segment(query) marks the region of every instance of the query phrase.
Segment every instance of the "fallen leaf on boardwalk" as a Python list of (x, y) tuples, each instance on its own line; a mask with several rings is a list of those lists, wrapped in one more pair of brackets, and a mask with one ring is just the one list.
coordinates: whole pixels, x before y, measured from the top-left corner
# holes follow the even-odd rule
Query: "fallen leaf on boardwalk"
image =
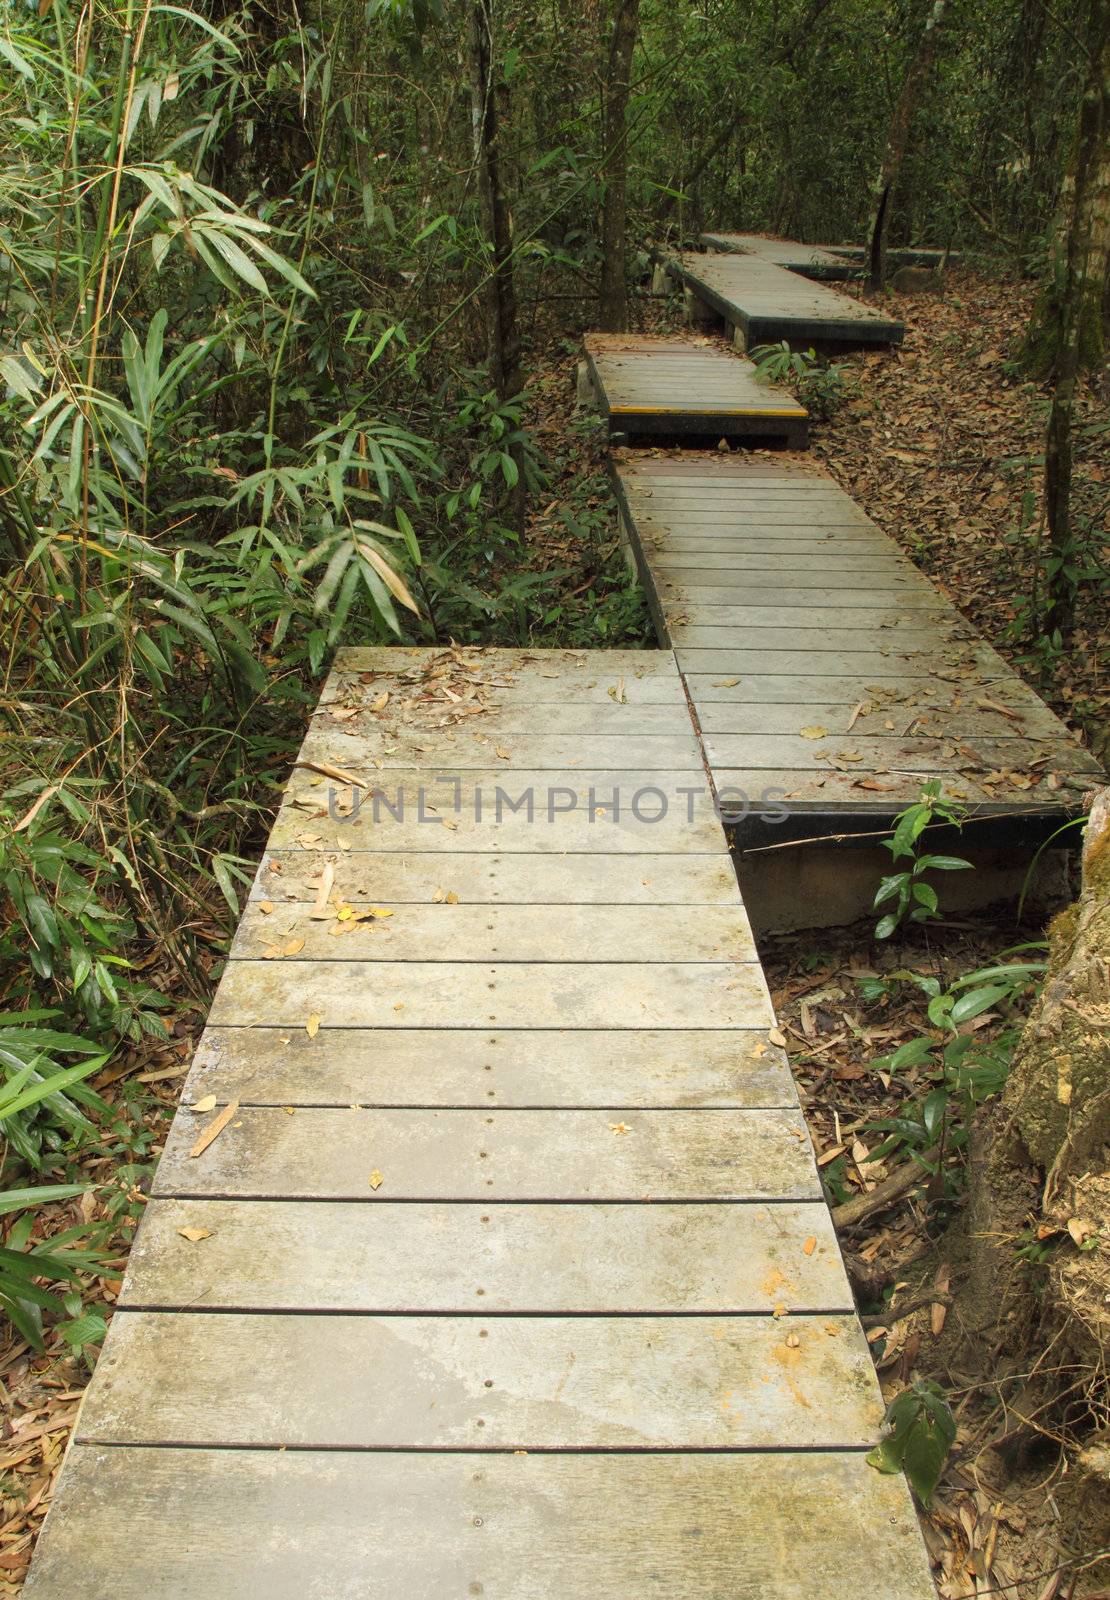
[(624, 683), (624, 679), (620, 678), (615, 686), (610, 686), (608, 690), (608, 694), (616, 703), (621, 704), (626, 703), (626, 697)]
[(846, 731), (850, 732), (861, 715), (869, 714), (871, 710), (871, 706), (869, 702), (865, 701), (861, 701), (854, 708), (848, 723)]
[(210, 1146), (237, 1113), (240, 1102), (236, 1098), (223, 1109), (201, 1133), (189, 1152), (190, 1158), (197, 1158)]
[(179, 1235), (191, 1242), (199, 1242), (213, 1236), (213, 1230), (197, 1227), (187, 1226), (177, 1229)]
[(807, 1257), (812, 1255), (815, 1250), (817, 1242), (815, 1236), (808, 1236), (804, 1242), (803, 1247), (803, 1252)]
[(310, 913), (311, 918), (321, 919), (329, 916), (328, 902), (333, 888), (335, 872), (334, 867), (330, 862), (326, 862), (321, 870), (316, 898)]
[(861, 779), (856, 781), (856, 787), (870, 791), (881, 792), (890, 792), (891, 786), (881, 784), (872, 779)]
[(395, 914), (392, 908), (381, 906), (367, 906), (361, 914), (362, 918), (368, 918), (376, 920), (390, 918)]
[(441, 819), (443, 827), (453, 830), (457, 830), (459, 824), (455, 821), (450, 819), (445, 818)]
[(630, 1127), (623, 1122), (610, 1123), (611, 1131), (618, 1136), (626, 1135), (631, 1132)]
[(383, 1175), (380, 1170), (374, 1169), (370, 1175), (369, 1182), (372, 1189), (377, 1190), (383, 1182)]
[(495, 754), (499, 759), (507, 761), (510, 759), (510, 752), (503, 747), (497, 746), (495, 749)]
[(285, 956), (296, 956), (304, 947), (306, 941), (302, 938), (296, 937), (288, 941), (282, 948), (282, 954)]
[(214, 1093), (209, 1093), (190, 1105), (189, 1109), (195, 1113), (206, 1113), (214, 1109), (217, 1103), (217, 1099)]
[(314, 1038), (317, 1034), (322, 1021), (322, 1015), (313, 1012), (307, 1019), (305, 1024), (305, 1028), (307, 1035), (310, 1039)]
[(822, 739), (827, 736), (828, 731), (827, 728), (821, 725), (810, 725), (800, 729), (800, 735), (804, 738), (812, 740)]
[(771, 1043), (783, 1048), (785, 1048), (787, 1042), (785, 1036), (778, 1027), (768, 1030), (768, 1038)]
[(259, 911), (266, 916), (272, 914), (275, 908), (272, 902), (266, 900), (259, 903)]
[(844, 750), (836, 752), (836, 759), (852, 762), (861, 761), (863, 758), (859, 752)]
[(294, 762), (294, 767), (313, 771), (321, 775), (355, 787), (361, 787), (362, 780), (343, 769), (329, 764), (305, 759), (301, 759)]
[(719, 680), (714, 683), (713, 687), (731, 687), (736, 686), (742, 681), (738, 678), (728, 678), (723, 680)]
[(377, 697), (371, 704), (371, 711), (378, 712), (384, 710), (389, 701), (390, 696), (388, 690)]

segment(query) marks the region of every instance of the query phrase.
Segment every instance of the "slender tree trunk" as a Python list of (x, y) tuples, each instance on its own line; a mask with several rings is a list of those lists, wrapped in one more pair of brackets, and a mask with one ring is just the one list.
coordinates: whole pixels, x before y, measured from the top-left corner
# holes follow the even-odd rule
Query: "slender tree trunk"
[(886, 232), (889, 206), (905, 155), (914, 118), (928, 82), (935, 56), (940, 25), (944, 14), (946, 0), (935, 0), (915, 55), (908, 69), (890, 126), (874, 194), (874, 206), (869, 248), (868, 288), (874, 292), (881, 290), (885, 281)]
[(1081, 105), (1071, 174), (1070, 221), (1062, 238), (1058, 234), (1051, 267), (1051, 284), (1058, 289), (1052, 369), (1055, 378), (1046, 439), (1044, 488), (1049, 550), (1046, 590), (1050, 600), (1043, 624), (1047, 633), (1069, 634), (1075, 622), (1076, 583), (1071, 574), (1075, 567), (1070, 501), (1073, 459), (1072, 434), (1076, 394), (1081, 372), (1101, 369), (1105, 348), (1104, 319), (1110, 227), (1110, 8), (1105, 0), (1092, 0), (1088, 73)]
[[(493, 0), (471, 0), (468, 33), (471, 85), (473, 146), (487, 256), (487, 270), (484, 291), (487, 354), (490, 376), (500, 404), (516, 398), (522, 390), (520, 343), (512, 248), (512, 220), (504, 185), (499, 133), (507, 110), (507, 89), (497, 83), (494, 63)], [(519, 531), (523, 525), (525, 503), (521, 449), (516, 445), (511, 451), (519, 475), (510, 495), (510, 518)]]
[(628, 159), (627, 138), (627, 117), (632, 65), (638, 26), (639, 0), (616, 0), (604, 93), (602, 177), (605, 186), (601, 230), (602, 257), (599, 302), (600, 325), (607, 331), (622, 331), (627, 325), (626, 223)]

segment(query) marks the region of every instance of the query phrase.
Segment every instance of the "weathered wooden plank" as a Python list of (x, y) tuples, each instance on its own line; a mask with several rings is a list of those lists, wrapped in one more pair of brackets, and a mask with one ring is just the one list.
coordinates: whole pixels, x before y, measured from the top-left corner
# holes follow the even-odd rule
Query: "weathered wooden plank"
[(550, 1107), (794, 1107), (797, 1093), (782, 1049), (768, 1042), (766, 1030), (522, 1030), (503, 1033), (474, 1030), (325, 1030), (310, 1039), (305, 1032), (265, 1028), (208, 1027), (200, 1039), (183, 1099), (190, 1104), (212, 1093), (221, 1105), (236, 1097), (243, 1105)]
[[(781, 621), (783, 607), (799, 613), (799, 621), (809, 625), (813, 620), (808, 614), (816, 608), (828, 609), (828, 591), (833, 585), (814, 582), (799, 587), (788, 574), (769, 574), (763, 585), (715, 585), (710, 574), (707, 581), (688, 583), (663, 580), (657, 585), (660, 598), (669, 606), (678, 609), (691, 620), (702, 620), (725, 625), (758, 626), (758, 621), (749, 622), (746, 616), (735, 617), (731, 614), (747, 612), (772, 597), (759, 593), (761, 589), (774, 589), (775, 617)], [(890, 612), (896, 605), (900, 611), (934, 612), (942, 603), (935, 589), (917, 580), (904, 577), (881, 589), (874, 588), (864, 574), (849, 574), (852, 587), (845, 597), (846, 609)]]
[(761, 972), (756, 964), (692, 963), (499, 963), (381, 962), (370, 971), (356, 962), (314, 963), (293, 958), (269, 962), (244, 960), (229, 964), (214, 998), (209, 1020), (224, 1025), (304, 1026), (309, 1015), (320, 1015), (322, 1027), (573, 1027), (696, 1027), (749, 1028), (770, 1024), (770, 1006)]
[[(388, 739), (395, 733), (449, 743), (460, 731), (485, 735), (498, 740), (516, 735), (581, 736), (585, 720), (582, 704), (553, 701), (538, 701), (482, 705), (466, 702), (460, 707), (441, 701), (427, 702), (393, 699), (380, 713), (372, 710), (377, 679), (339, 700), (320, 705), (313, 714), (312, 727), (340, 726), (346, 731), (363, 734), (372, 729)], [(591, 738), (618, 741), (651, 737), (688, 738), (690, 729), (688, 707), (680, 702), (627, 704), (617, 701), (617, 685), (614, 681), (612, 697), (591, 706), (588, 721)]]
[(377, 1317), (121, 1312), (115, 1317), (79, 1420), (77, 1438), (91, 1443), (369, 1450), (735, 1450), (869, 1447), (879, 1435), (883, 1410), (868, 1349), (855, 1316), (706, 1318)]
[[(744, 647), (676, 647), (679, 666), (689, 675), (721, 674), (727, 676), (753, 674), (776, 676), (789, 675), (864, 677), (868, 683), (892, 676), (904, 681), (957, 675), (957, 665), (946, 652), (900, 651), (887, 644), (883, 649), (840, 647), (829, 648), (757, 649), (745, 641)], [(980, 667), (967, 669), (967, 683), (973, 687), (982, 687), (1008, 674), (1003, 666), (995, 667), (988, 657)]]
[(838, 554), (835, 570), (823, 573), (807, 555), (788, 551), (719, 551), (707, 547), (702, 553), (672, 553), (665, 541), (652, 540), (652, 570), (665, 582), (692, 584), (721, 582), (753, 589), (789, 583), (795, 590), (807, 587), (832, 589), (855, 588), (862, 580), (870, 590), (885, 588), (897, 589), (919, 580), (905, 561), (893, 555)]
[[(939, 631), (958, 627), (966, 635), (969, 625), (934, 593), (925, 608), (914, 606), (900, 598), (894, 605), (887, 598), (870, 607), (847, 603), (840, 605), (807, 605), (803, 613), (796, 613), (798, 630), (818, 628), (835, 634), (839, 630), (850, 630), (854, 633), (881, 630), (900, 634), (907, 631), (921, 634), (926, 638), (936, 638)], [(746, 640), (749, 634), (766, 630), (779, 632), (792, 621), (790, 604), (785, 600), (782, 606), (759, 603), (757, 596), (749, 603), (700, 605), (678, 602), (668, 603), (667, 609), (675, 622), (682, 621), (689, 625), (723, 629)]]
[(589, 1110), (355, 1109), (245, 1107), (197, 1160), (189, 1155), (202, 1122), (186, 1109), (175, 1118), (151, 1188), (158, 1196), (257, 1199), (540, 1201), (577, 1201), (818, 1199), (821, 1192), (803, 1119), (791, 1109), (626, 1111), (616, 1120), (609, 1112)]
[(755, 961), (757, 957), (747, 916), (735, 896), (732, 905), (690, 907), (556, 904), (519, 906), (372, 904), (359, 899), (328, 901), (322, 912), (307, 904), (275, 904), (267, 914), (257, 902), (249, 902), (230, 950), (231, 959), (283, 958), (290, 945), (298, 946), (292, 953), (305, 960), (357, 962), (438, 961), (564, 962), (588, 958), (599, 965), (616, 961)]
[(736, 905), (737, 889), (734, 868), (723, 844), (716, 854), (620, 854), (500, 855), (490, 852), (456, 851), (446, 860), (442, 852), (375, 853), (364, 848), (348, 851), (271, 850), (264, 858), (251, 891), (251, 899), (266, 899), (277, 905), (317, 900), (322, 868), (331, 864), (335, 889), (346, 898), (398, 904), (443, 902), (448, 894), (457, 896), (460, 904), (551, 904)]
[[(932, 767), (876, 775), (862, 771), (769, 768), (758, 769), (718, 767), (715, 772), (722, 810), (730, 824), (737, 813), (745, 816), (775, 809), (772, 801), (785, 799), (791, 812), (815, 810), (831, 814), (840, 809), (888, 817), (919, 798), (923, 786), (937, 776)], [(988, 816), (1016, 811), (1031, 815), (1048, 809), (1066, 812), (1075, 810), (1076, 797), (1092, 789), (1091, 777), (1065, 771), (1053, 774), (1055, 783), (1030, 773), (970, 773), (962, 771), (945, 779), (944, 794)]]
[(932, 1584), (905, 1482), (873, 1472), (860, 1453), (515, 1455), (108, 1449), (83, 1444), (72, 1451), (26, 1592), (29, 1600), (73, 1600), (77, 1573), (82, 1600), (174, 1600), (187, 1595), (212, 1600), (393, 1600), (399, 1595), (527, 1600), (678, 1600), (740, 1600), (741, 1595), (790, 1600), (841, 1600), (845, 1594), (882, 1595), (883, 1600), (932, 1600)]
[(843, 764), (871, 774), (928, 771), (946, 773), (1028, 772), (1034, 763), (1043, 763), (1048, 771), (1088, 774), (1093, 783), (1100, 773), (1097, 764), (1080, 746), (1044, 739), (1037, 741), (1015, 737), (970, 736), (959, 738), (944, 735), (928, 737), (860, 736), (855, 729), (848, 735), (809, 739), (803, 736), (762, 734), (707, 734), (707, 755), (714, 769), (740, 769), (754, 771), (769, 767), (825, 769)]
[(808, 627), (788, 624), (778, 627), (764, 627), (739, 630), (735, 627), (690, 623), (680, 619), (681, 615), (667, 618), (667, 630), (676, 650), (721, 647), (739, 636), (746, 652), (819, 651), (872, 651), (881, 656), (899, 657), (909, 651), (934, 655), (938, 636), (926, 627), (915, 628), (909, 624), (891, 624), (885, 627)]
[(352, 775), (369, 784), (358, 810), (350, 815), (328, 815), (329, 792), (335, 781), (298, 772), (290, 782), (270, 836), (272, 848), (445, 852), (468, 851), (543, 853), (718, 853), (722, 841), (703, 768), (643, 773), (610, 770), (557, 772), (516, 769), (443, 771), (430, 763), (426, 768), (379, 773), (371, 766)]
[[(797, 672), (776, 674), (751, 671), (736, 677), (692, 670), (686, 680), (701, 717), (703, 709), (716, 704), (759, 707), (787, 704), (806, 712), (805, 723), (822, 721), (820, 716), (809, 717), (809, 709), (833, 704), (846, 709), (849, 717), (860, 702), (872, 702), (876, 707), (888, 706), (896, 719), (903, 707), (946, 706), (955, 692), (956, 673), (912, 676), (909, 672), (881, 664), (874, 673), (816, 675), (801, 668)], [(989, 690), (981, 690), (977, 683), (970, 684), (970, 694), (984, 693), (1004, 704), (1021, 705), (1011, 675), (991, 680)], [(748, 731), (721, 727), (715, 731)]]
[[(861, 687), (854, 703), (807, 700), (799, 693), (791, 704), (780, 701), (738, 703), (734, 701), (707, 699), (699, 705), (699, 720), (705, 733), (713, 735), (753, 734), (800, 735), (803, 729), (825, 728), (830, 739), (850, 742), (858, 738), (903, 739), (910, 733), (951, 741), (988, 736), (1007, 738), (1016, 735), (1056, 743), (1059, 732), (1058, 722), (1047, 709), (1035, 701), (1018, 712), (1000, 697), (997, 708), (985, 706), (973, 699), (966, 704), (950, 692), (945, 705), (933, 686), (926, 681), (922, 698), (903, 692), (885, 696)], [(818, 748), (829, 748), (828, 739), (819, 737)]]
[[(854, 1305), (825, 1202), (758, 1204), (496, 1204), (486, 1209), (474, 1204), (295, 1202), (152, 1199), (144, 1211), (118, 1302), (135, 1309), (449, 1313), (587, 1314), (736, 1313), (850, 1311)], [(196, 1244), (182, 1236), (181, 1228), (207, 1231)]]
[(372, 761), (374, 771), (410, 770), (426, 761), (440, 771), (490, 771), (501, 761), (506, 772), (519, 768), (546, 773), (602, 768), (630, 772), (697, 770), (699, 753), (694, 733), (632, 736), (577, 734), (503, 734), (501, 744), (493, 730), (462, 728), (390, 729), (353, 732), (315, 719), (302, 745), (302, 758), (352, 768)]

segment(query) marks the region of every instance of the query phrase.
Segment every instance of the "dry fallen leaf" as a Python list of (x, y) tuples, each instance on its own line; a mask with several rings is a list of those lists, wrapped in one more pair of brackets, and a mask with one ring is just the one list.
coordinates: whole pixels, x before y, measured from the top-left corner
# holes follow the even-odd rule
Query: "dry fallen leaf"
[(298, 936), (288, 940), (282, 948), (282, 954), (285, 956), (294, 956), (300, 953), (303, 949), (306, 941)]
[(209, 1093), (191, 1104), (189, 1109), (196, 1113), (206, 1113), (214, 1109), (217, 1103), (217, 1099), (214, 1093)]
[(803, 1247), (803, 1252), (807, 1257), (812, 1255), (815, 1250), (817, 1242), (815, 1236), (808, 1236), (804, 1242)]
[(781, 1030), (776, 1027), (768, 1030), (768, 1038), (771, 1043), (785, 1049), (787, 1041)]
[(197, 1158), (210, 1146), (237, 1113), (240, 1102), (236, 1099), (228, 1104), (208, 1125), (198, 1137), (189, 1152), (190, 1158)]
[(177, 1230), (180, 1236), (191, 1242), (199, 1242), (213, 1236), (213, 1230), (191, 1226), (185, 1226)]
[(497, 746), (495, 749), (495, 754), (499, 759), (507, 761), (510, 759), (510, 752), (503, 747)]
[(322, 1015), (315, 1013), (308, 1015), (305, 1025), (306, 1034), (310, 1039), (315, 1038), (319, 1030), (322, 1020)]
[(260, 902), (259, 907), (260, 912), (265, 915), (269, 915), (273, 913), (274, 909), (274, 905), (271, 901), (265, 900)]
[(736, 686), (742, 681), (738, 678), (728, 678), (723, 680), (719, 680), (714, 683), (713, 687), (731, 687)]
[(821, 725), (811, 725), (800, 728), (800, 735), (804, 738), (811, 740), (818, 740), (826, 737), (828, 732), (827, 728)]
[(369, 1182), (372, 1189), (377, 1190), (383, 1182), (383, 1175), (380, 1170), (374, 1169), (370, 1175)]

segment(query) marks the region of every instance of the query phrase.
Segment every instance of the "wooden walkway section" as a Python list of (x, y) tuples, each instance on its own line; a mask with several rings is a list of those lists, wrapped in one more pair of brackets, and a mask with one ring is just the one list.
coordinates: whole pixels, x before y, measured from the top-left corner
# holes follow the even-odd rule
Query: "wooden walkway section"
[(753, 363), (703, 336), (682, 337), (589, 333), (584, 339), (585, 359), (594, 394), (613, 435), (642, 438), (683, 435), (758, 441), (778, 440), (800, 449), (808, 444), (808, 413), (790, 394), (759, 379)]
[(798, 273), (757, 256), (715, 252), (690, 253), (666, 259), (667, 270), (688, 290), (693, 302), (724, 322), (743, 349), (784, 339), (795, 345), (813, 345), (825, 349), (884, 346), (901, 343), (905, 325), (849, 295), (799, 277)]
[(701, 235), (701, 243), (707, 250), (750, 256), (816, 280), (843, 281), (858, 275), (859, 267), (841, 253), (819, 246), (806, 245), (797, 241), (735, 232), (708, 232)]
[(774, 1017), (671, 652), (342, 651), (286, 794), (158, 1170), (104, 1350), (88, 1392), (26, 1591), (30, 1600), (250, 1600), (455, 1600), (732, 1600), (839, 1600), (846, 1594), (932, 1600), (925, 1554), (905, 1484), (864, 1464), (882, 1409), (784, 1056), (767, 1034)]
[[(945, 793), (984, 816), (998, 819), (1036, 814), (1059, 821), (1075, 813), (1082, 791), (1101, 779), (1098, 766), (1050, 710), (827, 474), (805, 461), (685, 454), (619, 457), (614, 475), (629, 534), (662, 641), (676, 650), (725, 815), (738, 823), (739, 840), (759, 833), (760, 816), (786, 806), (802, 837), (815, 833), (815, 813), (828, 829), (877, 826), (917, 798), (924, 781), (942, 776)], [(782, 822), (769, 828), (770, 838), (790, 836)]]
[[(868, 255), (864, 246), (838, 245), (819, 246), (766, 236), (724, 231), (702, 233), (700, 242), (708, 250), (753, 256), (815, 280), (841, 281), (859, 277)], [(892, 246), (886, 249), (886, 260), (889, 267), (909, 265), (935, 268), (946, 262), (953, 267), (962, 260), (961, 253), (932, 248)]]

